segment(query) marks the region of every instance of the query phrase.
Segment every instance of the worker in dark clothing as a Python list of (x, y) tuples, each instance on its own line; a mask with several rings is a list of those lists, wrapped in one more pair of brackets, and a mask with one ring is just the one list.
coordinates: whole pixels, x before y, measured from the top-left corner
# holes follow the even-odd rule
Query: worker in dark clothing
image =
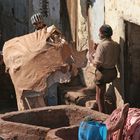
[(120, 53), (120, 48), (118, 43), (113, 41), (111, 38), (111, 37), (113, 33), (112, 28), (108, 25), (102, 25), (99, 30), (99, 36), (101, 41), (100, 42), (97, 47), (97, 48), (93, 57), (94, 57), (92, 62), (93, 64), (96, 68), (95, 75), (96, 93), (96, 99), (98, 106), (99, 111), (105, 113), (104, 95), (106, 90), (106, 83), (109, 83), (113, 81), (117, 76), (117, 71), (115, 66), (118, 62)]
[[(31, 22), (32, 24), (35, 28), (35, 30), (39, 30), (44, 29), (49, 33), (47, 34), (51, 34), (47, 37), (46, 42), (48, 43), (45, 43), (50, 45), (48, 46), (55, 46), (53, 45), (59, 46), (60, 44), (60, 46), (64, 44), (65, 43), (65, 39), (63, 39), (61, 33), (57, 30), (52, 33), (50, 32), (50, 28), (53, 28), (50, 26), (51, 27), (47, 27), (47, 26), (44, 22), (44, 21), (43, 17), (41, 13), (38, 13), (34, 14), (31, 18)], [(62, 82), (62, 80), (65, 75), (64, 73), (63, 75), (63, 73), (59, 71), (56, 71), (52, 73), (49, 77), (47, 81), (48, 88), (47, 89), (46, 93), (44, 95), (44, 99), (45, 103), (47, 106), (51, 106), (58, 105), (58, 95), (57, 90), (59, 82), (58, 78), (59, 80), (60, 78)], [(60, 70), (66, 69), (62, 67), (62, 69)], [(47, 45), (46, 46), (47, 48)]]

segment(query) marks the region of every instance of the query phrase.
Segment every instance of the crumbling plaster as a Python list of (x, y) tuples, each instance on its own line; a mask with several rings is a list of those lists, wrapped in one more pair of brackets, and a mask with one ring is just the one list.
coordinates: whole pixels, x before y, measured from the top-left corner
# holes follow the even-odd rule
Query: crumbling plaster
[(123, 37), (121, 38), (125, 39), (124, 36), (124, 22), (125, 20), (136, 24), (140, 25), (140, 18), (137, 17), (140, 17), (140, 1), (134, 0), (117, 0), (119, 1), (113, 0), (105, 0), (105, 23), (110, 24), (112, 26), (114, 33), (113, 38), (117, 41), (119, 42), (120, 41), (120, 37)]

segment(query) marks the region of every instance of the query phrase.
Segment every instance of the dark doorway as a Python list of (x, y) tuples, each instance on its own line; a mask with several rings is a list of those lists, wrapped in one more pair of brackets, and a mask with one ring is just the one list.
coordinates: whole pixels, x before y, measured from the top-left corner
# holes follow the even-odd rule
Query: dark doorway
[(133, 23), (127, 22), (125, 22), (125, 29), (126, 33), (125, 34), (126, 40), (125, 44), (126, 43), (124, 50), (124, 80), (125, 98), (126, 102), (129, 102), (131, 107), (140, 107), (140, 26), (137, 25)]

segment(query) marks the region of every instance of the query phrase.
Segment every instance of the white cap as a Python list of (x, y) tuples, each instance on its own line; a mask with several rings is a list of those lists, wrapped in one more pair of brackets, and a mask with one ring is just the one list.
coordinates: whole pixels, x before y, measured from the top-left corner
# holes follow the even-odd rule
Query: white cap
[(43, 20), (44, 22), (43, 17), (41, 13), (38, 13), (34, 14), (31, 18), (31, 23), (33, 24), (39, 22), (43, 22)]

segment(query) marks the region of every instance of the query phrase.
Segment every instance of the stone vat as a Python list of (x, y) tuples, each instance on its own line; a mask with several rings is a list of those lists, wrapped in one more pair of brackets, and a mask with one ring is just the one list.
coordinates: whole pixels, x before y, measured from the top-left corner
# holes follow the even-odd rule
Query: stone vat
[[(1, 116), (0, 117), (0, 136), (4, 138), (4, 140), (14, 140), (12, 139), (21, 140), (49, 140), (53, 140), (55, 137), (55, 140), (65, 140), (68, 135), (73, 137), (69, 138), (72, 140), (77, 140), (78, 126), (80, 122), (85, 116), (89, 115), (93, 115), (95, 120), (104, 120), (109, 116), (104, 114), (94, 111), (84, 107), (69, 105), (59, 105), (61, 106), (56, 106), (46, 107), (29, 110), (18, 112), (13, 112), (5, 114)], [(67, 139), (68, 140), (68, 136)]]

